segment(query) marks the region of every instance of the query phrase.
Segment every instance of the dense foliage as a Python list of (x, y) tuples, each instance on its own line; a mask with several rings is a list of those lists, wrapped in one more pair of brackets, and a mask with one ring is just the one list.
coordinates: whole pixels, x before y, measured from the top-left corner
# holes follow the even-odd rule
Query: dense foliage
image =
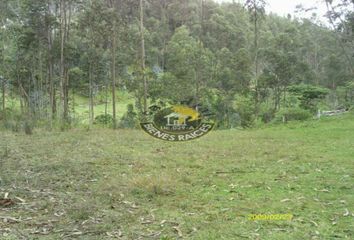
[[(75, 107), (74, 96), (78, 95), (89, 97), (89, 113), (90, 125), (95, 121), (94, 108), (103, 94), (103, 101), (115, 103), (109, 112), (95, 120), (116, 127), (115, 90), (128, 91), (135, 99), (135, 106), (130, 106), (119, 126), (130, 127), (135, 125), (136, 118), (144, 112), (144, 99), (150, 104), (159, 101), (177, 103), (189, 99), (208, 107), (215, 115), (219, 127), (226, 128), (239, 126), (250, 127), (257, 118), (267, 122), (290, 108), (300, 108), (316, 113), (320, 101), (331, 101), (330, 107), (339, 107), (342, 101), (346, 107), (353, 105), (353, 52), (354, 48), (353, 33), (353, 2), (343, 0), (340, 6), (332, 6), (332, 1), (324, 2), (329, 8), (327, 25), (318, 22), (316, 16), (311, 19), (304, 19), (294, 16), (283, 18), (272, 14), (266, 15), (264, 10), (265, 0), (248, 0), (244, 6), (238, 3), (219, 4), (210, 0), (148, 0), (142, 1), (124, 0), (100, 0), (84, 1), (62, 0), (22, 0), (16, 1), (2, 0), (0, 4), (0, 61), (2, 120), (17, 108), (22, 119), (47, 120), (59, 120), (68, 125), (75, 121)], [(6, 106), (6, 98), (18, 98), (17, 106)], [(307, 113), (296, 110), (302, 120)], [(344, 94), (338, 94), (338, 88), (344, 89)]]

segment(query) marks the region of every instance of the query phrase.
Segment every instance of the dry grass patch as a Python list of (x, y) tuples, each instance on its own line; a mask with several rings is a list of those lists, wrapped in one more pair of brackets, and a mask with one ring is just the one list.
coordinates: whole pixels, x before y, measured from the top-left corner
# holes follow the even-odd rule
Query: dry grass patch
[(130, 181), (129, 185), (132, 192), (132, 193), (139, 194), (146, 194), (151, 197), (155, 195), (171, 195), (175, 193), (177, 182), (176, 178), (172, 177), (173, 176), (166, 174), (162, 173), (159, 175), (154, 175), (150, 174), (134, 176)]

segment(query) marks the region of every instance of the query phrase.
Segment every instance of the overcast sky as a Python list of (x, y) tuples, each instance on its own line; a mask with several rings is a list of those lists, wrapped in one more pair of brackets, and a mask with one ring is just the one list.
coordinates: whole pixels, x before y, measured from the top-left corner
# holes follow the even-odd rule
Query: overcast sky
[[(277, 14), (281, 16), (287, 16), (288, 12), (289, 13), (294, 16), (294, 11), (296, 10), (296, 6), (300, 4), (306, 8), (318, 8), (301, 15), (303, 17), (311, 17), (311, 15), (314, 11), (317, 15), (317, 16), (323, 19), (322, 17), (326, 12), (326, 6), (324, 2), (324, 0), (266, 0), (267, 4), (266, 8), (267, 12), (272, 12)], [(232, 2), (232, 0), (215, 0), (218, 2)], [(242, 3), (246, 0), (235, 0), (235, 2), (240, 2)]]

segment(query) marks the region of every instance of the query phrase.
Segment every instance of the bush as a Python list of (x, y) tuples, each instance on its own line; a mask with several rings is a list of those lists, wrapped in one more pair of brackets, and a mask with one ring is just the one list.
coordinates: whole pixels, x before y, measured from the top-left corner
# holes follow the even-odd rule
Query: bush
[(6, 119), (3, 111), (0, 111), (0, 121), (4, 124), (2, 124), (5, 129), (11, 130), (14, 132), (20, 132), (23, 128), (24, 130), (23, 120), (24, 120), (20, 113), (12, 110), (10, 109), (6, 109)]
[(265, 123), (269, 123), (273, 120), (275, 116), (275, 112), (274, 108), (269, 107), (267, 104), (261, 103), (259, 106), (259, 111), (258, 116), (264, 124)]
[(133, 104), (128, 104), (127, 107), (127, 111), (122, 118), (119, 124), (119, 127), (124, 128), (136, 128), (138, 124), (137, 115), (138, 114), (134, 111), (134, 107)]
[(253, 125), (255, 120), (255, 116), (254, 112), (255, 112), (253, 99), (252, 98), (251, 96), (238, 96), (235, 103), (235, 108), (239, 115), (241, 120), (241, 126), (245, 128), (250, 127)]
[(12, 120), (6, 120), (3, 125), (5, 129), (8, 129), (13, 131), (14, 132), (20, 132), (21, 128), (21, 122), (19, 121), (14, 120), (10, 119)]
[(109, 114), (102, 114), (95, 117), (95, 119), (94, 124), (100, 124), (109, 125), (113, 124), (113, 116)]
[(31, 122), (27, 121), (25, 121), (24, 124), (24, 130), (26, 135), (32, 135), (33, 131), (33, 126)]
[(301, 85), (292, 86), (288, 87), (288, 91), (296, 96), (297, 96), (300, 101), (300, 107), (301, 107), (310, 111), (313, 113), (317, 113), (317, 105), (319, 100), (324, 98), (328, 95), (329, 91), (328, 89), (321, 87), (303, 84), (299, 84)]
[[(227, 129), (237, 127), (240, 125), (241, 119), (240, 115), (237, 112), (232, 105), (233, 105), (233, 98), (231, 97), (217, 96), (210, 105), (212, 106), (207, 109), (214, 115), (216, 123), (216, 127), (219, 129)], [(210, 104), (206, 104), (207, 107)]]
[(25, 119), (25, 120), (13, 118), (5, 121), (4, 120), (3, 126), (6, 130), (7, 129), (11, 130), (16, 133), (22, 131), (23, 131), (28, 135), (32, 135), (34, 127), (34, 125), (32, 121), (28, 120)]
[(281, 122), (286, 121), (284, 122), (291, 121), (302, 121), (310, 119), (313, 115), (312, 114), (309, 110), (307, 110), (300, 108), (288, 108), (280, 111), (276, 114), (275, 121), (277, 122)]
[(275, 117), (275, 113), (274, 110), (268, 110), (270, 111), (265, 111), (261, 113), (261, 118), (263, 123), (267, 123), (271, 122), (274, 118)]

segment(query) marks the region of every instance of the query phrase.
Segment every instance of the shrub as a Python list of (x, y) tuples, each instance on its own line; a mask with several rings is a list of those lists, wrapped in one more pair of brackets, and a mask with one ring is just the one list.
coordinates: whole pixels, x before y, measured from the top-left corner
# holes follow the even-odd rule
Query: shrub
[(280, 111), (276, 114), (275, 121), (277, 122), (281, 122), (286, 121), (284, 122), (291, 121), (302, 121), (310, 119), (312, 117), (312, 113), (310, 111), (300, 108), (288, 108)]
[(127, 111), (121, 119), (120, 124), (119, 122), (119, 127), (124, 128), (136, 128), (138, 124), (137, 115), (138, 114), (134, 111), (134, 107), (133, 104), (128, 104), (127, 107)]
[(268, 110), (270, 111), (265, 111), (261, 113), (261, 118), (263, 123), (267, 123), (271, 122), (274, 118), (275, 117), (275, 113), (274, 110)]
[(113, 122), (113, 116), (109, 114), (102, 114), (95, 117), (95, 119), (94, 124), (98, 124), (111, 125)]
[(275, 112), (274, 108), (272, 108), (266, 105), (261, 103), (259, 107), (259, 111), (258, 116), (262, 121), (263, 123), (267, 123), (271, 122), (274, 118), (275, 116)]
[(33, 127), (32, 123), (28, 122), (30, 121), (25, 121), (24, 124), (24, 130), (26, 135), (32, 135), (33, 131)]
[(239, 115), (241, 120), (241, 126), (245, 128), (246, 127), (250, 127), (254, 124), (255, 118), (255, 113), (254, 115), (255, 110), (254, 107), (254, 103), (251, 97), (252, 96), (238, 96), (235, 103), (235, 108)]
[(321, 87), (303, 84), (299, 84), (301, 85), (292, 86), (288, 87), (288, 91), (296, 96), (297, 96), (300, 101), (300, 105), (301, 107), (310, 111), (314, 114), (317, 110), (317, 105), (319, 100), (325, 98), (325, 97), (329, 92), (329, 90), (325, 88)]
[(13, 111), (10, 109), (6, 109), (6, 119), (3, 111), (0, 112), (0, 120), (3, 124), (3, 127), (6, 129), (12, 130), (14, 132), (20, 132), (23, 128), (23, 118), (19, 112)]
[(214, 114), (217, 128), (220, 129), (227, 129), (239, 126), (241, 121), (240, 116), (237, 112), (232, 105), (234, 100), (230, 97), (218, 96), (213, 102), (210, 109), (213, 114)]
[(21, 122), (19, 121), (14, 120), (10, 119), (12, 120), (6, 120), (3, 125), (5, 129), (9, 129), (13, 131), (14, 132), (20, 132), (21, 126)]

